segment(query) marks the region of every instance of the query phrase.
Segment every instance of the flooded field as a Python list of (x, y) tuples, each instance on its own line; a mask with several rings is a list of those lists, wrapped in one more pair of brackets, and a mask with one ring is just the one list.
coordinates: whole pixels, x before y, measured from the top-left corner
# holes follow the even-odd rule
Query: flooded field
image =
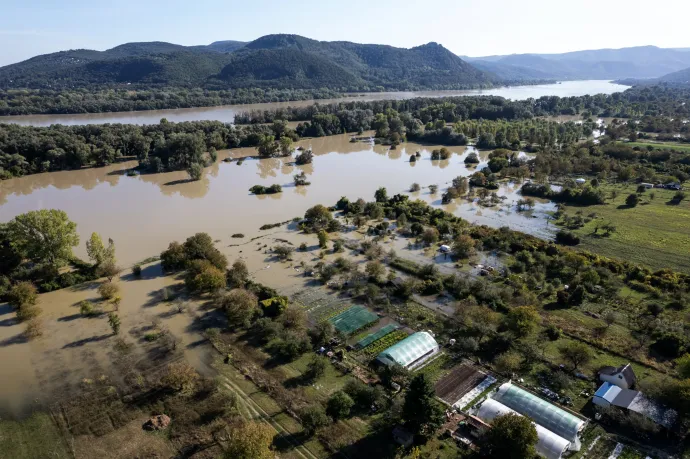
[[(431, 161), (431, 150), (438, 147), (407, 143), (397, 149), (361, 142), (351, 143), (348, 134), (300, 141), (300, 145), (313, 148), (315, 156), (313, 164), (295, 167), (292, 158), (247, 159), (241, 165), (219, 161), (207, 169), (201, 181), (189, 182), (184, 171), (129, 177), (123, 172), (136, 165), (136, 161), (121, 163), (109, 167), (39, 174), (0, 182), (0, 221), (8, 221), (18, 214), (32, 210), (53, 208), (64, 210), (76, 224), (82, 241), (75, 253), (85, 258), (85, 241), (92, 232), (98, 232), (105, 238), (112, 238), (116, 243), (119, 263), (129, 265), (161, 252), (172, 240), (181, 240), (201, 230), (226, 243), (238, 242), (229, 236), (240, 232), (250, 237), (256, 235), (262, 225), (284, 221), (303, 216), (306, 209), (316, 204), (334, 205), (341, 196), (373, 200), (375, 189), (386, 186), (389, 195), (407, 193), (413, 182), (422, 186), (421, 192), (409, 193), (411, 199), (421, 199), (473, 222), (498, 227), (502, 226), (548, 238), (550, 230), (544, 216), (555, 207), (549, 202), (539, 202), (531, 213), (518, 213), (515, 208), (520, 183), (504, 183), (496, 193), (505, 197), (497, 206), (487, 208), (463, 199), (447, 205), (441, 205), (441, 195), (453, 177), (470, 175), (484, 166), (489, 152), (480, 152), (481, 164), (476, 168), (467, 168), (463, 160), (474, 147), (449, 147), (453, 154), (449, 160)], [(254, 196), (248, 191), (251, 186), (279, 184), (284, 188), (281, 194)], [(230, 156), (237, 158), (256, 154), (255, 149), (239, 149), (220, 153), (220, 159)], [(294, 187), (293, 176), (301, 171), (305, 171), (311, 186)], [(410, 164), (409, 156), (419, 150), (421, 154), (419, 161)], [(432, 195), (426, 187), (433, 184), (439, 185), (439, 193)]]
[[(236, 113), (252, 110), (268, 110), (293, 106), (310, 106), (316, 101), (308, 100), (305, 101), (279, 102), (242, 105), (230, 105), (214, 107), (143, 111), (87, 114), (47, 115), (29, 115), (0, 117), (0, 122), (24, 125), (45, 126), (56, 124), (73, 125), (115, 123), (140, 124), (157, 124), (163, 117), (172, 122), (207, 120), (215, 120), (233, 123)], [(623, 91), (629, 87), (604, 80), (585, 80), (583, 81), (566, 81), (561, 83), (538, 85), (502, 87), (480, 90), (387, 92), (350, 94), (342, 98), (319, 100), (318, 103), (324, 104), (345, 101), (397, 100), (424, 97), (435, 97), (493, 95), (515, 100), (521, 100), (546, 96), (568, 97), (589, 94), (609, 94)]]

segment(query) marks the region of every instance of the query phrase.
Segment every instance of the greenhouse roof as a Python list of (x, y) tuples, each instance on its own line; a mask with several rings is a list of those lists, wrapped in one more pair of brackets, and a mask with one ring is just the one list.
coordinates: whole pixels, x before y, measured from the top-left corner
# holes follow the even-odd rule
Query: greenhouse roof
[(510, 383), (505, 383), (499, 389), (494, 399), (521, 414), (530, 418), (540, 425), (568, 440), (575, 441), (579, 432), (585, 424), (583, 420), (568, 412)]
[(396, 364), (406, 367), (430, 352), (437, 351), (439, 347), (434, 338), (428, 332), (417, 332), (383, 351), (376, 359), (387, 365)]

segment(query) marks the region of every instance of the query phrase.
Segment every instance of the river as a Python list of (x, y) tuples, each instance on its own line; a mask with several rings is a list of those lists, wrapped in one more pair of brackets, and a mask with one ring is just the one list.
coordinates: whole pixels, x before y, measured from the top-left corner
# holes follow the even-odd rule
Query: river
[[(554, 205), (542, 202), (529, 214), (518, 213), (515, 209), (519, 184), (504, 184), (497, 194), (507, 197), (496, 207), (488, 208), (460, 199), (448, 205), (441, 205), (441, 195), (453, 177), (470, 175), (477, 169), (466, 167), (463, 160), (474, 147), (450, 147), (452, 158), (442, 161), (431, 161), (431, 150), (438, 147), (407, 143), (395, 150), (364, 142), (350, 143), (350, 135), (343, 135), (301, 140), (298, 145), (313, 148), (315, 156), (312, 165), (294, 166), (291, 158), (248, 159), (241, 165), (219, 161), (206, 169), (202, 180), (187, 182), (187, 173), (182, 171), (129, 177), (123, 173), (138, 163), (133, 161), (98, 168), (37, 174), (0, 182), (0, 222), (8, 221), (19, 213), (45, 208), (63, 209), (76, 224), (82, 241), (76, 254), (85, 257), (85, 242), (93, 231), (115, 240), (120, 264), (128, 265), (161, 252), (172, 240), (182, 240), (199, 231), (207, 232), (224, 243), (238, 242), (229, 238), (234, 233), (243, 233), (250, 237), (256, 235), (263, 224), (279, 222), (302, 216), (306, 209), (316, 204), (334, 205), (341, 196), (373, 200), (375, 189), (385, 186), (389, 195), (407, 192), (414, 181), (424, 187), (437, 183), (440, 192), (432, 196), (427, 188), (409, 195), (413, 199), (421, 199), (473, 222), (499, 227), (503, 226), (544, 237), (550, 236), (544, 216)], [(274, 195), (254, 196), (247, 191), (251, 186), (281, 184), (284, 192)], [(255, 149), (248, 148), (220, 152), (220, 158), (256, 155)], [(293, 185), (293, 176), (302, 171), (306, 173), (312, 185), (298, 188)], [(421, 151), (421, 160), (410, 164), (409, 155)], [(479, 170), (486, 164), (488, 152), (481, 152)]]
[[(233, 123), (236, 113), (253, 110), (267, 110), (292, 106), (307, 106), (313, 104), (313, 100), (282, 102), (195, 108), (87, 114), (43, 115), (28, 115), (0, 117), (0, 122), (24, 125), (47, 126), (54, 124), (73, 125), (115, 123), (138, 124), (157, 124), (163, 117), (172, 122), (207, 120), (214, 120)], [(554, 84), (502, 87), (481, 90), (390, 92), (350, 94), (341, 98), (319, 100), (315, 102), (324, 104), (345, 101), (401, 100), (422, 97), (435, 97), (491, 95), (517, 100), (547, 96), (569, 97), (590, 94), (609, 94), (623, 91), (629, 87), (604, 80), (585, 80), (583, 81), (568, 81)]]

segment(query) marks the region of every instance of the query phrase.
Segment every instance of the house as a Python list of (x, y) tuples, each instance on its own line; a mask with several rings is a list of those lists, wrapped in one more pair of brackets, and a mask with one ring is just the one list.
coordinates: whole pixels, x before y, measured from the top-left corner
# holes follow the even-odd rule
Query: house
[(606, 366), (599, 371), (599, 379), (604, 382), (608, 382), (618, 387), (625, 389), (630, 389), (634, 387), (636, 383), (636, 376), (631, 365), (629, 363), (619, 367)]
[(605, 407), (609, 407), (613, 406), (627, 410), (636, 412), (650, 419), (656, 423), (667, 428), (671, 428), (677, 418), (677, 414), (673, 409), (667, 408), (648, 398), (641, 392), (634, 390), (622, 388), (609, 382), (604, 382), (597, 391), (592, 400), (595, 405)]
[(392, 433), (394, 441), (405, 448), (409, 448), (413, 443), (414, 438), (412, 434), (404, 428), (400, 426), (397, 426), (393, 429)]

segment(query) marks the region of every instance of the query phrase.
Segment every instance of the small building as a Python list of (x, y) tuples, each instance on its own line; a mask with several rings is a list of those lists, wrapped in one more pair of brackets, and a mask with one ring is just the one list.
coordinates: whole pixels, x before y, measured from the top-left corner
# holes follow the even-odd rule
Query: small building
[(586, 183), (586, 179), (582, 178), (579, 178), (575, 180), (576, 184), (580, 185), (584, 185)]
[(654, 188), (654, 184), (643, 182), (639, 184), (647, 189), (651, 189)]
[(599, 379), (603, 382), (607, 382), (623, 389), (630, 389), (635, 386), (637, 379), (632, 367), (629, 363), (619, 367), (605, 366), (599, 372)]
[(393, 429), (392, 434), (395, 442), (405, 448), (409, 448), (413, 444), (414, 436), (402, 426), (397, 426)]
[(667, 408), (646, 397), (643, 393), (638, 391), (619, 387), (609, 382), (604, 382), (597, 391), (592, 400), (595, 405), (605, 407), (609, 407), (614, 406), (622, 409), (636, 412), (650, 419), (660, 425), (670, 429), (673, 425), (677, 417), (677, 413), (672, 409)]
[(450, 253), (451, 249), (450, 246), (446, 245), (441, 245), (439, 249), (440, 252), (445, 253)]
[(418, 332), (411, 335), (380, 353), (376, 360), (380, 363), (387, 365), (399, 365), (409, 370), (414, 369), (439, 352), (439, 345), (431, 335), (427, 332)]

